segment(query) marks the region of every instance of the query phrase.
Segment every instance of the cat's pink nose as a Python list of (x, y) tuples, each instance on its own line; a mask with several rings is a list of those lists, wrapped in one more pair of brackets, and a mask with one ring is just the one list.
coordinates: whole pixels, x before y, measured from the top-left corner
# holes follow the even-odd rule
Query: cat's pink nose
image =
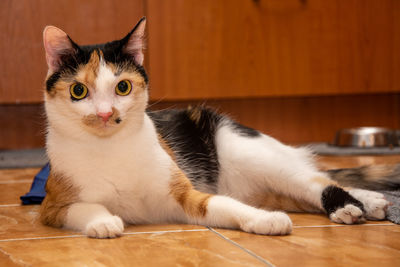
[(112, 112), (105, 112), (107, 113), (98, 112), (97, 115), (102, 118), (103, 122), (107, 122), (112, 114), (114, 113)]

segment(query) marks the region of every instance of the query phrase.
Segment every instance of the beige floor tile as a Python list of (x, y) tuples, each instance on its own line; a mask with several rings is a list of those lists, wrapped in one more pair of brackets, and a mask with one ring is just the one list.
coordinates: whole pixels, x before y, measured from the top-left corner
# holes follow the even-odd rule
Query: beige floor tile
[(7, 254), (5, 251), (1, 250), (0, 251), (0, 266), (11, 267), (20, 266), (22, 265), (23, 267), (23, 263), (18, 264), (15, 262), (13, 260), (12, 256)]
[(19, 198), (22, 195), (26, 194), (30, 190), (31, 184), (35, 175), (36, 175), (40, 168), (30, 168), (28, 169), (0, 169), (0, 205), (9, 204), (20, 204), (21, 202)]
[(57, 229), (50, 227), (43, 226), (38, 220), (39, 205), (32, 205), (28, 206), (8, 207), (0, 207), (0, 240), (15, 238), (40, 237), (38, 236), (51, 236), (68, 235), (75, 234), (74, 232), (66, 231), (61, 229)]
[(29, 180), (33, 180), (34, 176), (37, 174), (40, 169), (41, 168), (28, 168), (26, 169), (0, 169), (0, 183), (6, 181), (12, 181)]
[(379, 266), (400, 266), (400, 227), (396, 225), (388, 226), (364, 225), (355, 225), (354, 226), (330, 227), (295, 228), (292, 234), (287, 236), (277, 236), (273, 237), (265, 236), (258, 236), (237, 231), (225, 230), (215, 230), (224, 236), (260, 256), (267, 259), (273, 264), (279, 266)]
[(103, 240), (84, 238), (66, 238), (0, 242), (0, 254), (9, 255), (15, 263), (36, 266), (265, 266), (263, 263), (246, 252), (215, 234), (208, 231), (190, 232), (145, 234), (125, 236), (117, 239)]
[(9, 204), (20, 204), (21, 202), (20, 197), (21, 195), (25, 195), (29, 191), (31, 186), (31, 182), (28, 181), (24, 182), (16, 182), (14, 181), (10, 183), (1, 183), (0, 181), (0, 205)]

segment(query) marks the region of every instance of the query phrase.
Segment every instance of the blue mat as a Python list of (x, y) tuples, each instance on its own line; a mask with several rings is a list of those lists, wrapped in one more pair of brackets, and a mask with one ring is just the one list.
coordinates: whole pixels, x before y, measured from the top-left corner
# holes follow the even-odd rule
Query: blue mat
[(23, 196), (20, 197), (21, 200), (23, 205), (36, 204), (41, 204), (41, 203), (46, 195), (45, 187), (49, 174), (50, 170), (50, 166), (48, 162), (39, 172), (34, 178), (34, 179), (29, 192)]

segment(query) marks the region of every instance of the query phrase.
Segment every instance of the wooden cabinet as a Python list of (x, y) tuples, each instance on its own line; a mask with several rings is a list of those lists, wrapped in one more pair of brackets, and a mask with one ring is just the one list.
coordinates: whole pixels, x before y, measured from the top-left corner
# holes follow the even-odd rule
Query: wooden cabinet
[(393, 92), (400, 92), (400, 1), (394, 0), (170, 0), (124, 0), (120, 1), (104, 0), (57, 0), (1, 0), (0, 5), (0, 103), (21, 103), (40, 102), (46, 69), (42, 44), (42, 31), (45, 25), (52, 24), (63, 29), (82, 44), (109, 41), (120, 37), (127, 33), (142, 15), (148, 16), (148, 39), (147, 60), (152, 90), (151, 99), (177, 100), (211, 98), (254, 97), (338, 94)]
[[(80, 44), (98, 43), (120, 38), (126, 34), (144, 14), (148, 19), (148, 42), (145, 59), (151, 87), (150, 93), (153, 102), (163, 101), (153, 107), (180, 106), (209, 99), (217, 99), (207, 102), (224, 112), (228, 112), (243, 123), (267, 132), (284, 141), (294, 143), (314, 141), (330, 141), (335, 131), (340, 128), (356, 126), (382, 126), (399, 129), (400, 103), (400, 0), (117, 0), (0, 0), (0, 149), (36, 147), (43, 145), (43, 111), (41, 106), (45, 75), (47, 70), (42, 42), (42, 32), (45, 25), (52, 24), (61, 28)], [(22, 103), (25, 105), (3, 105), (11, 103)]]
[(108, 41), (122, 37), (129, 32), (136, 23), (144, 14), (143, 0), (127, 0), (121, 1), (99, 0), (59, 0), (55, 1), (47, 0), (0, 0), (0, 103), (23, 103), (42, 102), (44, 82), (47, 69), (42, 42), (42, 31), (46, 25), (54, 25), (61, 28), (80, 44), (87, 44)]
[(277, 96), (344, 94), (387, 92), (400, 92), (400, 1), (394, 0), (206, 0), (199, 1), (191, 0), (147, 0), (147, 14), (149, 18), (149, 65), (153, 99), (177, 99)]

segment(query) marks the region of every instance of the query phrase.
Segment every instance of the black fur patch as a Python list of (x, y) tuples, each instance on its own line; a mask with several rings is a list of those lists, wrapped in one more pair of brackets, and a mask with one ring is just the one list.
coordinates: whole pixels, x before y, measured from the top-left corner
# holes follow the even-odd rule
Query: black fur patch
[(248, 137), (259, 137), (261, 136), (260, 132), (256, 130), (243, 125), (237, 122), (233, 121), (232, 120), (232, 125), (235, 132), (243, 136)]
[(59, 80), (61, 76), (59, 71), (58, 71), (54, 73), (47, 79), (46, 84), (46, 89), (49, 93), (54, 87), (55, 83)]
[(216, 187), (216, 184), (219, 171), (219, 166), (217, 152), (215, 144), (215, 135), (218, 125), (224, 117), (210, 109), (199, 107), (194, 109), (180, 110), (165, 110), (148, 112), (149, 116), (153, 119), (158, 132), (168, 145), (174, 152), (177, 159), (177, 164), (188, 176), (195, 187), (198, 184), (205, 184)]
[(340, 208), (343, 208), (346, 204), (351, 204), (358, 207), (364, 212), (364, 208), (362, 203), (353, 197), (347, 192), (340, 188), (332, 185), (325, 188), (322, 194), (322, 195), (321, 199), (323, 208), (324, 208), (328, 215)]

